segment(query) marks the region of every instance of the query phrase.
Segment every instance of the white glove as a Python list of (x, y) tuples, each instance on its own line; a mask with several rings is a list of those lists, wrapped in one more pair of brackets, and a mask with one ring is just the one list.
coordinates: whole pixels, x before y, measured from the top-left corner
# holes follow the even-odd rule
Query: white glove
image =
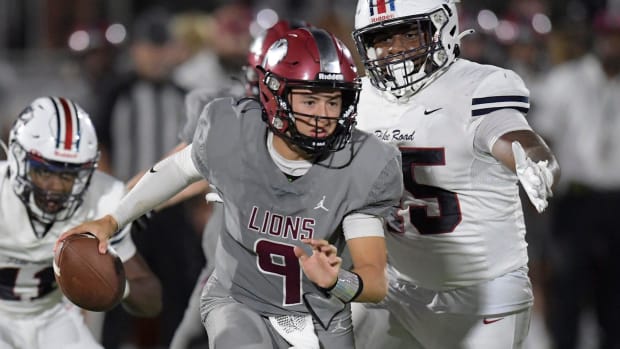
[(531, 159), (527, 157), (522, 146), (518, 141), (513, 141), (512, 146), (513, 154), (515, 162), (517, 176), (532, 203), (539, 213), (543, 212), (548, 205), (547, 198), (552, 196), (551, 188), (554, 182), (553, 175), (549, 169), (547, 160), (534, 163)]

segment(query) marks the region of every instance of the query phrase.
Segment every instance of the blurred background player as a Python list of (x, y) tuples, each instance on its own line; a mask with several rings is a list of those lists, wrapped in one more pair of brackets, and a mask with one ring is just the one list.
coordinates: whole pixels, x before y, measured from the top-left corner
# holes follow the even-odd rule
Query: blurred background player
[[(620, 9), (611, 6), (594, 17), (592, 38), (590, 51), (551, 70), (543, 84), (544, 98), (540, 98), (533, 122), (554, 147), (563, 166), (563, 172), (551, 220), (552, 242), (549, 246), (548, 315), (548, 322), (554, 348), (576, 349), (585, 339), (592, 348), (620, 348), (620, 333), (617, 328), (620, 321), (620, 261), (620, 236), (616, 222), (616, 209), (620, 204), (620, 143), (617, 136), (620, 128)], [(587, 336), (581, 331), (582, 321), (588, 314), (593, 320), (594, 336)]]
[[(102, 210), (111, 210), (125, 193), (124, 183), (96, 170), (99, 155), (95, 131), (88, 115), (74, 101), (61, 97), (42, 97), (33, 101), (19, 116), (10, 132), (7, 161), (0, 162), (1, 181), (0, 186), (0, 213), (2, 222), (0, 246), (0, 348), (101, 348), (85, 325), (79, 309), (65, 300), (56, 284), (52, 267), (53, 245), (60, 233), (70, 225), (100, 216)], [(111, 238), (111, 243), (123, 262), (128, 283), (122, 306), (136, 316), (156, 316), (161, 309), (161, 288), (158, 280), (137, 252), (131, 238), (129, 225)]]
[[(151, 7), (138, 15), (131, 29), (127, 64), (129, 69), (103, 92), (99, 98), (95, 124), (101, 144), (102, 162), (101, 169), (124, 181), (128, 181), (135, 173), (146, 169), (176, 145), (178, 134), (184, 123), (184, 98), (186, 91), (173, 81), (172, 73), (177, 63), (175, 57), (176, 45), (170, 27), (171, 13), (162, 7)], [(102, 343), (108, 349), (119, 349), (125, 342), (134, 341), (150, 346), (168, 346), (176, 327), (181, 319), (196, 278), (202, 266), (203, 258), (199, 247), (201, 227), (193, 227), (190, 212), (194, 205), (194, 201), (184, 205), (173, 205), (151, 217), (150, 224), (134, 224), (132, 235), (137, 248), (160, 280), (163, 288), (163, 307), (159, 317), (151, 319), (135, 318), (120, 308), (106, 313), (102, 329)], [(180, 232), (172, 235), (171, 230)]]
[(149, 9), (137, 17), (132, 28), (129, 61), (129, 70), (103, 93), (98, 104), (100, 108), (97, 112), (96, 127), (101, 139), (102, 155), (102, 168), (123, 180), (129, 180), (131, 176), (147, 167), (175, 145), (177, 134), (183, 122), (183, 114), (176, 111), (183, 110), (183, 99), (186, 91), (171, 80), (171, 73), (176, 63), (173, 58), (173, 51), (175, 47), (170, 29), (171, 15), (163, 8), (156, 7)]
[(533, 297), (528, 272), (524, 221), (518, 185), (519, 181), (539, 213), (547, 207), (552, 186), (559, 179), (559, 167), (547, 144), (531, 129), (524, 116), (529, 110), (529, 92), (519, 76), (512, 71), (459, 58), (461, 33), (458, 28), (457, 9), (453, 1), (428, 0), (414, 1), (380, 1), (360, 0), (357, 7), (354, 39), (367, 72), (360, 97), (358, 127), (375, 134), (383, 140), (400, 148), (403, 159), (404, 194), (401, 209), (388, 225), (391, 231), (387, 234), (389, 287), (387, 298), (378, 306), (360, 307), (355, 326), (358, 346), (376, 348), (521, 348), (527, 335)]
[[(354, 344), (348, 303), (354, 300), (376, 302), (385, 296), (385, 254), (382, 219), (395, 205), (402, 190), (399, 155), (392, 147), (383, 144), (369, 134), (357, 132), (354, 127), (358, 90), (356, 70), (349, 51), (334, 36), (323, 30), (312, 28), (300, 28), (292, 31), (272, 45), (265, 57), (260, 76), (261, 104), (250, 98), (239, 104), (232, 98), (219, 99), (209, 104), (201, 117), (191, 145), (154, 166), (125, 197), (125, 202), (110, 215), (67, 231), (59, 240), (85, 229), (103, 238), (100, 248), (104, 248), (108, 237), (113, 230), (167, 199), (189, 184), (204, 177), (216, 187), (224, 202), (226, 233), (220, 234), (215, 269), (206, 286), (202, 299), (202, 318), (212, 347), (240, 347), (249, 343), (257, 347), (272, 348), (303, 344), (328, 347), (352, 348)], [(352, 257), (353, 271), (342, 269), (340, 256), (345, 240)], [(310, 311), (303, 303), (314, 305)], [(308, 244), (312, 251), (307, 255)]]
[(250, 31), (250, 25), (253, 19), (251, 7), (244, 1), (234, 0), (222, 3), (213, 10), (207, 18), (203, 20), (198, 31), (203, 39), (202, 47), (190, 57), (174, 69), (173, 74), (174, 81), (188, 91), (200, 88), (207, 88), (218, 89), (229, 84), (232, 77), (242, 80), (242, 67), (245, 63), (245, 58), (252, 39)]

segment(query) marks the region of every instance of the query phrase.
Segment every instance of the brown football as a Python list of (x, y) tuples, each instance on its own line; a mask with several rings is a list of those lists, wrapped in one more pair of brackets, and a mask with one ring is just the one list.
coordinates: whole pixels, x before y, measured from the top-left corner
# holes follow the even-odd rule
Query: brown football
[(98, 240), (93, 234), (78, 234), (70, 236), (59, 245), (54, 256), (54, 272), (57, 283), (66, 297), (75, 304), (82, 308), (92, 311), (106, 311), (115, 307), (122, 299), (125, 287), (125, 274), (122, 262), (116, 253), (109, 249), (105, 254), (100, 254), (98, 250)]

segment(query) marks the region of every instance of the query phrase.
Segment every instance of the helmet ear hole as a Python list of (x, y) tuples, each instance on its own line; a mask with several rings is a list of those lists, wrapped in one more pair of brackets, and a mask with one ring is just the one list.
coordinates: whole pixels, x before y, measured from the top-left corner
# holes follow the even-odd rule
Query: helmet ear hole
[(270, 90), (275, 93), (279, 92), (281, 85), (280, 80), (272, 74), (268, 73), (265, 78), (265, 83)]
[(283, 130), (284, 126), (284, 122), (283, 122), (281, 117), (277, 116), (275, 116), (272, 121), (272, 123), (273, 127), (281, 131)]

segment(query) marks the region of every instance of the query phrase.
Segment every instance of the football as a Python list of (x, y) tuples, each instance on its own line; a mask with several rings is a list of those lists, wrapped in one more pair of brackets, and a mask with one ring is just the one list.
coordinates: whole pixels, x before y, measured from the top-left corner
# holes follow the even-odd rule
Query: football
[(110, 249), (104, 254), (100, 254), (98, 250), (99, 241), (93, 234), (78, 234), (70, 236), (59, 245), (54, 256), (53, 266), (56, 280), (61, 290), (68, 299), (81, 308), (92, 311), (107, 311), (116, 306), (122, 299), (124, 292), (126, 279), (122, 262), (116, 253)]

